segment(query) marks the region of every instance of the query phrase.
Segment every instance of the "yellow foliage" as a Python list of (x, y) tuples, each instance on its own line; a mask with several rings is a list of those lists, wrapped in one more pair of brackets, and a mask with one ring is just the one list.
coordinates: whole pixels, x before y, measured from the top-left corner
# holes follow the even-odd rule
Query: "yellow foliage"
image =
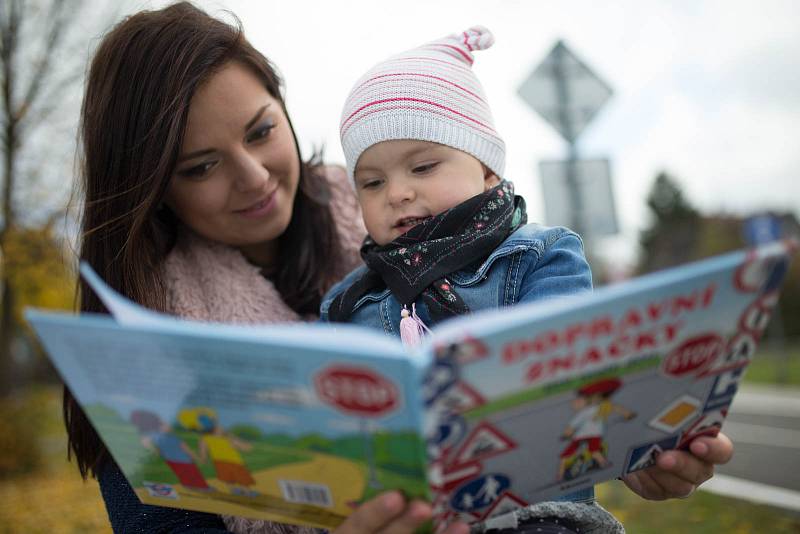
[(74, 465), (62, 461), (58, 468), (46, 471), (39, 471), (12, 481), (0, 482), (0, 533), (29, 533), (40, 532), (69, 534), (79, 532), (112, 533), (96, 480), (82, 481)]
[(68, 260), (63, 239), (55, 234), (50, 226), (39, 228), (13, 228), (8, 231), (2, 244), (3, 261), (2, 276), (8, 280), (14, 299), (14, 314), (17, 324), (23, 324), (22, 315), (24, 308), (28, 306), (53, 309), (72, 309), (74, 304), (75, 284), (75, 273)]
[[(33, 533), (112, 533), (96, 480), (82, 481), (75, 464), (66, 462), (66, 437), (61, 416), (61, 388), (51, 386), (42, 388), (20, 390), (16, 398), (0, 400), (0, 423), (16, 417), (24, 422), (37, 442), (36, 449), (45, 454), (35, 471), (4, 478), (0, 477), (0, 534)], [(2, 451), (8, 461), (24, 461), (18, 449)]]

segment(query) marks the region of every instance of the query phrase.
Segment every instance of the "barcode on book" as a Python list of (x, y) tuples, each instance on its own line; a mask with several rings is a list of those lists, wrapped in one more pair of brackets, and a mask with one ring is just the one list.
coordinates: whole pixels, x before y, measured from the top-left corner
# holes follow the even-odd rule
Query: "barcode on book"
[(294, 503), (309, 504), (326, 507), (333, 507), (333, 501), (328, 486), (301, 481), (279, 480), (281, 490), (286, 501)]

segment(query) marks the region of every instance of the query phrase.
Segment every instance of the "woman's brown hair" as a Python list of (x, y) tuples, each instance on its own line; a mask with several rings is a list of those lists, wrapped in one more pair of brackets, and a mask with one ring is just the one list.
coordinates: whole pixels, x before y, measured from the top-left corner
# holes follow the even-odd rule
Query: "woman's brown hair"
[[(159, 10), (138, 12), (119, 23), (103, 39), (94, 56), (88, 74), (82, 110), (80, 136), (82, 153), (81, 186), (83, 195), (80, 255), (108, 284), (127, 297), (154, 310), (166, 310), (166, 291), (159, 272), (162, 262), (176, 241), (177, 219), (162, 202), (181, 149), (191, 99), (198, 87), (228, 62), (235, 61), (250, 69), (286, 111), (281, 91), (281, 80), (270, 62), (245, 39), (239, 23), (232, 25), (217, 19), (184, 1)], [(279, 238), (281, 261), (273, 280), (286, 303), (300, 314), (316, 314), (338, 251), (335, 227), (329, 205), (330, 189), (319, 168), (319, 157), (301, 163), (300, 179), (289, 226)], [(82, 476), (96, 476), (108, 452), (72, 395), (65, 387), (63, 407), (70, 452), (75, 455)], [(79, 282), (80, 311), (106, 313), (98, 298), (83, 282)]]

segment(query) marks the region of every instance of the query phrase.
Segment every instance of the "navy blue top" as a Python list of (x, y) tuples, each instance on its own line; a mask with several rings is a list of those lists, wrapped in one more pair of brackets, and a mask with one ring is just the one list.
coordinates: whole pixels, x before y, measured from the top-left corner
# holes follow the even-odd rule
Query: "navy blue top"
[(133, 533), (216, 534), (228, 533), (220, 515), (142, 504), (115, 462), (108, 460), (99, 473), (98, 480), (114, 534)]

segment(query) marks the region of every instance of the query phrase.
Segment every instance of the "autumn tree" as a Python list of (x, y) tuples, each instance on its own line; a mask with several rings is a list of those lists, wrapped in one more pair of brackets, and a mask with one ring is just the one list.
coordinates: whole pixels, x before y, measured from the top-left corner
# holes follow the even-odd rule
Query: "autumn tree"
[[(4, 260), (0, 284), (0, 397), (13, 386), (12, 347), (21, 332), (20, 309), (27, 297), (23, 287), (34, 287), (38, 282), (22, 281), (27, 275), (36, 276), (36, 270), (20, 271), (19, 265), (33, 266), (29, 260), (43, 254), (50, 258), (58, 257), (63, 249), (63, 236), (54, 230), (57, 222), (63, 220), (64, 210), (72, 182), (71, 161), (75, 151), (76, 128), (80, 101), (81, 82), (92, 39), (111, 19), (113, 13), (88, 8), (83, 0), (1, 0), (0, 5), (0, 158), (0, 247)], [(118, 4), (111, 3), (114, 10), (120, 9)]]

